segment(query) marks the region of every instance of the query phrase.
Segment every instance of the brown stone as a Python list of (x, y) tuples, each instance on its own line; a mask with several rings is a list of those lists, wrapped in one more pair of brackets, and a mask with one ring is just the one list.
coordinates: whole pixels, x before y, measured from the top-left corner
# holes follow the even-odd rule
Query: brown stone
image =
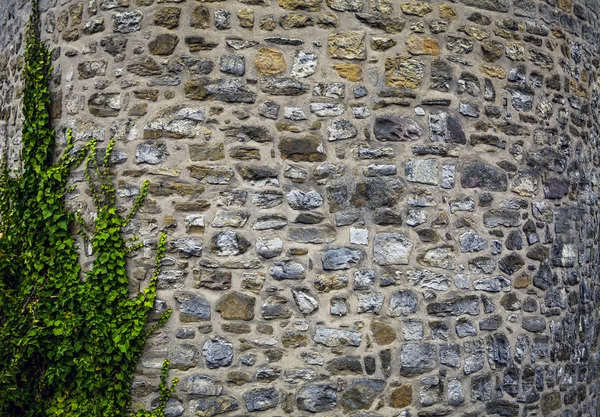
[(486, 41), (481, 43), (482, 52), (483, 54), (483, 58), (485, 62), (491, 63), (497, 60), (503, 56), (504, 50), (504, 45), (500, 42), (496, 40)]
[(574, 0), (558, 0), (557, 2), (557, 6), (562, 10), (568, 13), (571, 13), (572, 11)]
[(287, 30), (295, 28), (304, 28), (314, 26), (315, 22), (313, 18), (307, 15), (298, 13), (288, 13), (281, 16), (279, 20), (279, 24), (283, 29)]
[(148, 103), (144, 102), (140, 103), (133, 104), (128, 113), (129, 116), (143, 116), (147, 114), (148, 110)]
[(203, 5), (199, 5), (194, 8), (191, 15), (190, 22), (190, 26), (196, 28), (200, 28), (204, 29), (209, 28), (211, 24), (210, 19), (210, 13), (207, 7)]
[(205, 100), (208, 95), (207, 89), (206, 91), (204, 82), (192, 80), (188, 80), (184, 87), (184, 96), (189, 99), (196, 100)]
[(84, 2), (79, 2), (81, 3), (76, 3), (69, 6), (69, 12), (70, 24), (73, 26), (79, 25), (82, 23), (82, 19), (84, 7)]
[(241, 9), (237, 11), (237, 16), (239, 21), (240, 27), (245, 28), (251, 29), (254, 25), (254, 21), (255, 17), (254, 12), (252, 9), (247, 8), (245, 9)]
[(256, 148), (241, 146), (230, 148), (229, 155), (232, 158), (242, 160), (260, 160), (260, 150)]
[(191, 161), (214, 161), (221, 160), (225, 158), (224, 145), (221, 143), (215, 146), (208, 146), (205, 144), (194, 144), (189, 144), (189, 153)]
[(385, 63), (385, 82), (387, 86), (398, 88), (411, 88), (413, 89), (419, 87), (424, 77), (425, 63), (407, 56), (397, 56), (395, 57), (387, 57)]
[(373, 37), (371, 40), (370, 45), (372, 50), (379, 51), (384, 51), (393, 47), (397, 45), (397, 41), (391, 38), (379, 37)]
[(179, 38), (173, 34), (168, 33), (158, 35), (154, 40), (149, 43), (149, 52), (153, 55), (171, 55), (179, 42)]
[(410, 406), (412, 403), (412, 386), (408, 384), (405, 384), (393, 389), (391, 395), (390, 406), (394, 408), (402, 408)]
[(551, 413), (561, 408), (561, 397), (560, 393), (555, 391), (556, 392), (547, 393), (542, 395), (540, 403), (543, 416), (547, 416)]
[(380, 345), (386, 345), (390, 344), (396, 340), (397, 335), (392, 326), (386, 323), (379, 321), (375, 320), (371, 322), (371, 332), (373, 333), (373, 337), (376, 343)]
[(307, 11), (314, 12), (320, 11), (322, 2), (322, 0), (277, 0), (279, 6), (285, 9), (290, 10), (303, 10)]
[(162, 73), (162, 72), (156, 61), (150, 57), (147, 57), (146, 59), (128, 64), (127, 67), (128, 72), (132, 73), (136, 75), (143, 76), (157, 75)]
[(485, 64), (479, 67), (480, 72), (487, 76), (502, 79), (506, 79), (507, 75), (506, 71), (501, 67), (495, 65)]
[(432, 7), (428, 3), (422, 2), (407, 2), (401, 4), (401, 8), (402, 12), (409, 15), (413, 15), (421, 17), (425, 16), (433, 11)]
[(254, 317), (255, 298), (239, 292), (234, 291), (223, 295), (216, 304), (215, 310), (220, 313), (222, 318), (226, 320), (243, 320), (248, 321), (253, 319)]
[(333, 64), (333, 69), (337, 72), (340, 77), (347, 79), (354, 82), (362, 81), (362, 67), (357, 64)]
[(407, 51), (414, 55), (429, 55), (436, 56), (440, 55), (440, 48), (438, 42), (431, 38), (422, 37), (415, 35), (411, 35), (405, 40)]
[(489, 32), (483, 29), (479, 28), (475, 26), (466, 25), (459, 28), (459, 31), (464, 33), (480, 41), (489, 38), (490, 34)]
[(453, 7), (447, 4), (443, 4), (439, 6), (440, 18), (445, 19), (453, 20), (457, 19), (458, 15), (456, 11), (455, 11)]
[(134, 89), (133, 94), (135, 98), (147, 100), (152, 101), (154, 102), (158, 100), (158, 98), (159, 90), (153, 89), (146, 89), (144, 90), (135, 90)]
[(172, 208), (176, 211), (186, 212), (203, 211), (208, 210), (211, 206), (210, 202), (206, 200), (198, 200), (193, 202), (182, 202), (174, 203)]
[(272, 31), (276, 29), (277, 25), (277, 23), (273, 15), (265, 15), (260, 18), (259, 25), (261, 30)]
[(297, 348), (304, 347), (308, 345), (308, 336), (304, 333), (289, 331), (285, 331), (282, 336), (282, 343), (283, 347), (288, 348)]
[(179, 20), (181, 12), (181, 8), (174, 6), (167, 6), (160, 9), (155, 13), (154, 18), (154, 23), (155, 25), (164, 27), (168, 29), (172, 29), (176, 28), (179, 24)]
[(514, 287), (517, 289), (527, 288), (531, 283), (531, 277), (527, 275), (523, 274), (515, 279), (514, 283)]
[(303, 161), (310, 162), (323, 162), (326, 158), (321, 139), (314, 135), (308, 134), (301, 137), (285, 137), (280, 140), (278, 148), (283, 159), (289, 159), (295, 162)]
[(254, 60), (254, 66), (259, 75), (270, 75), (279, 74), (285, 72), (287, 68), (283, 53), (276, 49), (272, 48), (260, 48), (257, 53)]
[(364, 40), (366, 32), (349, 30), (329, 35), (328, 42), (328, 52), (331, 57), (336, 59), (363, 60), (367, 58), (366, 46)]
[(78, 40), (80, 36), (80, 33), (78, 28), (72, 28), (65, 30), (62, 35), (63, 40), (67, 42), (70, 42)]

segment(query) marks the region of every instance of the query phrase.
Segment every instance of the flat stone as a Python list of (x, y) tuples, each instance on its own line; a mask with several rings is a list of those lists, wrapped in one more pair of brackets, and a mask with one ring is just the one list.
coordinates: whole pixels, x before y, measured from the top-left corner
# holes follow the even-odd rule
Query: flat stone
[(289, 10), (303, 10), (313, 12), (317, 12), (321, 10), (322, 0), (277, 0), (278, 5), (283, 8)]
[(385, 83), (388, 87), (415, 89), (421, 85), (425, 72), (425, 64), (421, 61), (412, 58), (408, 56), (400, 56), (396, 57), (387, 57), (385, 61)]
[(179, 42), (179, 38), (173, 34), (168, 33), (157, 35), (148, 45), (149, 50), (150, 54), (155, 55), (171, 55), (174, 51)]
[(288, 306), (288, 300), (284, 297), (276, 295), (272, 295), (267, 298), (261, 307), (261, 313), (262, 317), (266, 320), (279, 319), (288, 319), (291, 317), (292, 313), (291, 309)]
[(143, 16), (142, 12), (138, 10), (133, 11), (119, 12), (112, 14), (114, 24), (113, 28), (114, 32), (126, 34), (141, 30), (141, 21)]
[(250, 248), (250, 242), (241, 235), (233, 231), (221, 231), (214, 234), (211, 240), (211, 251), (218, 256), (233, 256), (243, 254)]
[(286, 194), (286, 199), (288, 204), (292, 209), (297, 210), (309, 210), (317, 208), (321, 206), (324, 202), (323, 198), (316, 190), (311, 190), (306, 192), (299, 190), (293, 190)]
[(426, 308), (428, 314), (441, 317), (452, 316), (460, 316), (466, 314), (474, 316), (479, 315), (479, 298), (475, 295), (469, 295), (471, 296), (457, 297), (447, 299), (443, 301), (429, 303)]
[(295, 96), (305, 94), (309, 89), (309, 85), (301, 82), (292, 78), (262, 77), (259, 82), (259, 86), (262, 92), (273, 95), (290, 96)]
[(292, 294), (293, 298), (298, 308), (302, 314), (307, 315), (312, 314), (317, 311), (319, 307), (319, 303), (317, 298), (310, 294), (308, 289), (304, 288), (292, 288)]
[(253, 319), (254, 317), (255, 298), (235, 291), (224, 295), (220, 298), (216, 305), (215, 310), (220, 313), (221, 317), (226, 320), (244, 320), (248, 321)]
[(449, 245), (441, 245), (427, 250), (419, 255), (416, 259), (423, 265), (450, 270), (454, 270), (456, 267), (456, 256), (454, 252), (454, 247)]
[(492, 191), (507, 191), (507, 175), (497, 169), (479, 162), (471, 162), (464, 167), (461, 174), (461, 186), (464, 188), (480, 188)]
[(508, 12), (510, 8), (510, 4), (509, 0), (459, 0), (462, 4), (476, 8), (492, 11), (499, 12)]
[(484, 250), (487, 248), (487, 241), (482, 237), (474, 232), (470, 231), (464, 233), (459, 236), (460, 248), (461, 252), (466, 253), (476, 252)]
[(360, 332), (348, 330), (343, 330), (328, 328), (318, 327), (315, 332), (314, 339), (315, 342), (329, 347), (350, 346), (358, 347), (361, 343), (362, 335)]
[(240, 76), (244, 75), (245, 71), (245, 61), (243, 56), (235, 55), (222, 55), (220, 58), (220, 63), (219, 70), (223, 73), (233, 75)]
[(279, 394), (275, 388), (259, 388), (249, 391), (245, 392), (242, 396), (246, 404), (246, 407), (249, 412), (260, 411), (264, 411), (269, 409), (274, 408), (278, 405), (279, 401)]
[(437, 350), (436, 345), (425, 343), (420, 344), (414, 343), (408, 343), (401, 347), (400, 354), (400, 359), (401, 363), (400, 374), (404, 376), (408, 376), (417, 375), (432, 371), (437, 365)]
[(359, 60), (363, 60), (367, 58), (366, 46), (364, 41), (365, 35), (365, 31), (355, 31), (347, 30), (349, 31), (339, 32), (328, 36), (328, 52), (331, 58), (338, 59)]
[(296, 402), (298, 409), (315, 413), (327, 411), (334, 409), (337, 404), (337, 392), (335, 388), (326, 384), (308, 384), (301, 387), (298, 391), (296, 397)]
[(404, 265), (408, 264), (413, 245), (407, 237), (399, 233), (379, 233), (375, 235), (373, 247), (373, 262), (379, 265)]
[(413, 314), (417, 311), (418, 305), (418, 301), (416, 293), (411, 290), (401, 290), (393, 293), (390, 298), (389, 305), (389, 315), (392, 317), (407, 316)]
[(254, 59), (254, 66), (259, 75), (271, 75), (280, 74), (286, 71), (287, 67), (283, 53), (277, 49), (271, 48), (260, 48), (257, 53)]
[(166, 144), (162, 143), (141, 143), (136, 148), (136, 163), (140, 164), (144, 163), (154, 165), (160, 164), (166, 161), (168, 154)]
[(285, 261), (276, 262), (270, 267), (269, 272), (272, 277), (276, 280), (303, 280), (306, 276), (306, 270), (304, 266), (300, 263), (295, 261), (289, 260), (283, 260)]
[(375, 120), (373, 131), (376, 139), (380, 141), (410, 141), (417, 140), (423, 136), (423, 130), (415, 120), (404, 116), (399, 116), (390, 114), (378, 117)]
[(219, 414), (228, 413), (239, 409), (240, 407), (239, 402), (234, 397), (226, 395), (216, 397), (210, 397), (190, 400), (189, 405), (190, 411), (199, 416), (203, 416), (212, 417)]
[(421, 55), (440, 56), (440, 47), (438, 42), (434, 39), (427, 37), (423, 37), (416, 35), (411, 35), (405, 40), (406, 48), (409, 53), (413, 55)]
[(405, 166), (405, 171), (406, 179), (411, 182), (424, 184), (435, 185), (439, 185), (439, 176), (438, 159), (409, 159)]
[(401, 32), (404, 28), (406, 24), (405, 20), (400, 18), (387, 16), (380, 13), (355, 13), (355, 17), (362, 23), (370, 27), (375, 29), (379, 29), (391, 34), (397, 34)]
[(372, 379), (353, 379), (341, 397), (341, 403), (344, 409), (348, 410), (369, 409), (374, 401), (381, 393), (385, 388), (386, 384), (384, 380)]
[(348, 247), (344, 247), (340, 248), (327, 250), (322, 253), (321, 257), (323, 269), (328, 270), (342, 270), (351, 268), (360, 264), (364, 258), (364, 252), (361, 250)]
[(473, 287), (478, 290), (495, 293), (494, 292), (506, 291), (510, 291), (510, 281), (508, 278), (501, 276), (496, 276), (490, 277), (483, 278), (473, 281)]

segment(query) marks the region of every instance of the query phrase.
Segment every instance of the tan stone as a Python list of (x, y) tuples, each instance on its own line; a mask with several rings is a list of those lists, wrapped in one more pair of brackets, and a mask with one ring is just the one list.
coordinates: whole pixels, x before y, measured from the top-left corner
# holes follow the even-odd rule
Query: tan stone
[(412, 403), (412, 386), (408, 384), (405, 384), (393, 389), (391, 395), (390, 406), (394, 408), (402, 408), (410, 406)]
[(181, 12), (181, 8), (174, 6), (167, 6), (160, 9), (155, 13), (154, 18), (154, 25), (161, 26), (169, 29), (173, 29), (178, 26)]
[(288, 13), (280, 16), (279, 24), (283, 29), (288, 30), (295, 28), (303, 28), (313, 26), (316, 24), (313, 18), (307, 15), (299, 13)]
[(273, 15), (265, 15), (260, 18), (259, 25), (261, 30), (272, 31), (276, 29), (277, 25), (276, 21)]
[(531, 283), (531, 277), (528, 277), (530, 276), (524, 274), (516, 278), (514, 282), (514, 287), (517, 289), (527, 288)]
[(464, 33), (480, 41), (486, 39), (490, 37), (490, 33), (489, 32), (485, 30), (475, 26), (466, 25), (459, 28), (459, 31)]
[(440, 55), (440, 49), (439, 45), (437, 41), (431, 38), (421, 37), (417, 35), (412, 35), (407, 38), (405, 42), (406, 46), (408, 52), (414, 55), (429, 55), (436, 56)]
[(350, 30), (336, 33), (329, 35), (328, 42), (328, 52), (331, 57), (337, 59), (360, 60), (366, 59), (367, 55), (366, 46), (364, 41), (365, 35), (365, 31), (357, 31)]
[(416, 88), (420, 86), (424, 77), (425, 63), (407, 56), (397, 56), (395, 57), (387, 57), (385, 63), (385, 82), (387, 86), (398, 88)]
[(200, 28), (205, 29), (209, 28), (211, 24), (210, 17), (210, 13), (207, 7), (203, 5), (199, 5), (193, 9), (190, 20), (190, 26), (196, 28)]
[(322, 0), (277, 0), (279, 6), (285, 9), (290, 10), (304, 10), (313, 12), (320, 11), (322, 2)]
[(505, 79), (507, 76), (507, 72), (501, 67), (494, 65), (489, 64), (485, 64), (479, 67), (479, 69), (481, 73), (490, 77), (493, 77), (501, 79)]
[(205, 144), (189, 144), (189, 155), (191, 161), (212, 161), (221, 160), (225, 158), (224, 145), (221, 143), (215, 146), (208, 146)]
[(341, 77), (349, 80), (355, 82), (362, 81), (362, 67), (357, 64), (337, 64), (332, 67), (338, 74)]
[(381, 37), (373, 37), (370, 43), (371, 49), (378, 51), (384, 51), (393, 47), (397, 45), (397, 41), (391, 38)]
[(507, 42), (505, 46), (505, 53), (508, 58), (514, 61), (525, 61), (525, 50), (524, 45), (520, 42)]
[(276, 49), (272, 48), (260, 48), (257, 53), (254, 60), (254, 66), (259, 75), (270, 75), (279, 74), (285, 72), (287, 68), (283, 53)]
[(392, 326), (386, 323), (377, 320), (371, 321), (371, 332), (373, 333), (373, 337), (376, 343), (380, 345), (386, 345), (390, 344), (396, 340), (397, 335)]
[(176, 47), (179, 42), (179, 40), (177, 36), (168, 32), (167, 34), (160, 34), (152, 41), (148, 44), (149, 52), (153, 55), (168, 55), (172, 54)]
[(557, 6), (562, 10), (569, 13), (572, 12), (572, 8), (573, 6), (574, 0), (558, 0), (557, 2)]
[(245, 28), (253, 28), (254, 24), (255, 14), (254, 16), (254, 11), (251, 9), (247, 8), (245, 9), (241, 9), (237, 11), (237, 16), (239, 20), (240, 27)]
[(236, 291), (223, 295), (216, 304), (215, 310), (220, 313), (222, 318), (226, 320), (252, 320), (254, 317), (255, 298)]
[(440, 16), (440, 18), (446, 19), (453, 20), (457, 19), (458, 15), (456, 11), (455, 11), (453, 7), (447, 4), (443, 4), (439, 6)]
[(69, 6), (69, 11), (70, 23), (73, 27), (82, 23), (82, 19), (84, 7), (84, 2), (79, 2), (81, 3), (76, 3)]
[(432, 7), (428, 3), (422, 2), (407, 2), (401, 4), (401, 8), (402, 12), (409, 15), (413, 15), (421, 17), (425, 16), (433, 11)]
[(377, 11), (383, 14), (389, 14), (393, 13), (393, 5), (391, 0), (370, 0), (370, 6), (372, 9)]

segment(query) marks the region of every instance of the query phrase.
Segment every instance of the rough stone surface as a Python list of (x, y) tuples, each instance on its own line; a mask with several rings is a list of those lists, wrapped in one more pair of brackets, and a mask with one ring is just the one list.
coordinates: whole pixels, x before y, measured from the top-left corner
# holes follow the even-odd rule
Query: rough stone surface
[[(131, 385), (134, 405), (156, 406), (157, 368), (167, 358), (182, 382), (167, 405), (166, 416), (308, 415), (364, 417), (515, 416), (596, 416), (598, 412), (598, 217), (600, 8), (596, 0), (239, 0), (40, 0), (40, 30), (51, 51), (51, 116), (59, 153), (71, 127), (76, 148), (95, 137), (101, 150), (110, 139), (116, 142), (110, 161), (119, 211), (127, 212), (147, 179), (150, 191), (125, 233), (139, 236), (143, 245), (129, 260), (132, 295), (151, 277), (158, 233), (167, 233), (167, 248), (152, 320), (171, 307), (174, 312), (162, 329), (150, 338)], [(0, 2), (0, 152), (9, 169), (21, 170), (24, 32), (31, 3), (17, 0)], [(89, 220), (95, 213), (77, 169), (65, 204)], [(82, 245), (81, 262), (92, 262)]]

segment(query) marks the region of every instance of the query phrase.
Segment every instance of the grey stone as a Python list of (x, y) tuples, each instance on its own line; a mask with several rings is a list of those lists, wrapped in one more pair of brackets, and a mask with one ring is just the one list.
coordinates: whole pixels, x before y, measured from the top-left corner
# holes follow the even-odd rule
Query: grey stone
[(266, 259), (270, 259), (278, 256), (282, 253), (283, 249), (283, 242), (279, 237), (275, 236), (276, 237), (257, 237), (256, 242), (256, 250), (259, 255)]
[(329, 347), (350, 346), (358, 347), (361, 343), (362, 335), (360, 332), (349, 330), (341, 330), (329, 328), (318, 327), (315, 332), (314, 339), (315, 342)]
[(510, 4), (509, 0), (460, 0), (460, 2), (468, 6), (469, 6), (486, 10), (500, 12), (509, 12)]
[(203, 245), (203, 241), (201, 238), (193, 237), (182, 237), (169, 242), (169, 248), (173, 251), (177, 251), (181, 255), (185, 257), (193, 256), (198, 257), (202, 255)]
[(272, 77), (262, 77), (259, 82), (259, 87), (262, 92), (273, 95), (290, 96), (302, 95), (309, 90), (309, 85), (301, 82), (292, 78)]
[(206, 363), (206, 366), (211, 369), (230, 366), (234, 355), (232, 343), (221, 337), (215, 335), (205, 342), (202, 348), (202, 354)]
[(293, 190), (286, 194), (286, 199), (290, 207), (295, 210), (309, 210), (317, 208), (321, 206), (324, 201), (322, 196), (316, 190), (311, 190), (306, 192), (299, 190)]
[(368, 293), (361, 293), (357, 294), (358, 302), (358, 306), (357, 313), (370, 313), (379, 314), (383, 306), (384, 301), (384, 297), (383, 293), (375, 292)]
[(114, 32), (127, 34), (136, 31), (140, 30), (141, 25), (141, 21), (143, 16), (142, 12), (138, 10), (128, 11), (113, 14), (113, 21), (114, 25), (113, 28)]
[(162, 143), (158, 143), (145, 143), (139, 144), (136, 148), (136, 162), (139, 164), (145, 163), (155, 165), (165, 162), (167, 158), (168, 154), (166, 144)]
[(276, 120), (278, 116), (279, 108), (280, 110), (280, 105), (274, 102), (270, 101), (263, 101), (258, 107), (258, 113), (262, 116), (269, 119)]
[(417, 183), (433, 185), (439, 185), (438, 159), (410, 159), (405, 166), (405, 174), (408, 181)]
[(449, 379), (447, 383), (448, 395), (448, 404), (453, 406), (457, 406), (461, 405), (464, 401), (464, 397), (461, 380), (457, 379)]
[(510, 291), (510, 281), (508, 278), (501, 276), (495, 276), (493, 277), (489, 277), (483, 278), (473, 281), (473, 287), (477, 290), (490, 292)]
[(246, 404), (246, 407), (249, 412), (260, 411), (264, 411), (269, 409), (274, 408), (278, 405), (279, 401), (279, 394), (275, 388), (259, 388), (249, 391), (245, 392), (242, 396)]
[(521, 225), (521, 217), (519, 211), (516, 210), (500, 209), (487, 210), (489, 211), (484, 212), (483, 217), (483, 222), (486, 227), (490, 228), (494, 228), (499, 226), (510, 227), (515, 227)]
[(459, 236), (460, 248), (461, 252), (465, 253), (469, 253), (481, 251), (487, 249), (487, 243), (485, 239), (473, 231), (469, 231), (464, 233)]
[(376, 277), (374, 270), (368, 270), (364, 269), (355, 272), (354, 276), (353, 289), (358, 291), (367, 290), (371, 290), (374, 288)]
[(261, 307), (261, 313), (262, 317), (266, 320), (279, 319), (288, 319), (292, 316), (292, 312), (288, 306), (288, 300), (284, 297), (276, 295), (272, 295), (267, 298), (264, 303)]
[(456, 344), (439, 344), (439, 350), (440, 364), (456, 368), (460, 367), (461, 362), (460, 345)]
[(200, 374), (192, 374), (187, 377), (186, 384), (186, 389), (188, 394), (193, 395), (199, 395), (205, 397), (213, 396), (217, 396), (221, 395), (222, 391), (222, 386), (214, 382), (213, 378), (208, 375)]
[(318, 300), (309, 293), (308, 289), (304, 288), (293, 288), (292, 291), (292, 295), (295, 302), (299, 309), (302, 314), (307, 315), (312, 314), (318, 310), (319, 306)]
[(456, 268), (456, 256), (454, 247), (449, 245), (441, 245), (427, 250), (416, 258), (420, 263), (432, 267), (453, 270)]
[(382, 141), (410, 141), (417, 140), (423, 136), (423, 129), (419, 126), (417, 122), (410, 118), (403, 116), (399, 116), (390, 114), (382, 116), (376, 118), (374, 123), (373, 132), (377, 140)]
[(463, 371), (465, 375), (469, 375), (483, 369), (484, 365), (484, 359), (485, 355), (484, 344), (483, 339), (476, 338), (471, 340), (466, 340), (464, 343), (465, 357)]
[(455, 329), (458, 337), (462, 338), (466, 337), (475, 336), (478, 334), (475, 324), (471, 321), (465, 318), (461, 318), (456, 321)]
[(373, 262), (379, 265), (404, 265), (408, 264), (413, 245), (405, 235), (398, 233), (379, 233), (375, 235), (373, 246)]
[(299, 389), (296, 396), (296, 402), (298, 409), (315, 413), (327, 411), (334, 409), (337, 404), (337, 392), (335, 388), (326, 384), (308, 384)]
[(329, 141), (334, 141), (353, 138), (358, 135), (358, 131), (354, 125), (350, 121), (342, 119), (335, 119), (327, 128)]
[(258, 217), (256, 221), (252, 227), (255, 230), (274, 230), (284, 228), (288, 223), (287, 217), (273, 214), (275, 215), (266, 215)]
[(488, 336), (487, 340), (488, 348), (488, 361), (493, 370), (497, 366), (501, 367), (505, 367), (507, 366), (511, 356), (511, 351), (510, 344), (507, 338), (504, 334), (497, 333), (493, 335)]
[(423, 340), (424, 336), (424, 328), (423, 323), (419, 320), (404, 320), (402, 323), (402, 332), (403, 336), (406, 341), (418, 341)]
[(334, 117), (342, 115), (345, 111), (344, 105), (336, 103), (319, 102), (317, 103), (310, 103), (310, 112), (320, 117)]
[(144, 128), (144, 138), (155, 139), (162, 137), (180, 138), (189, 137), (194, 137), (199, 131), (200, 126), (205, 120), (204, 108), (192, 108), (179, 105), (165, 108), (152, 117), (148, 123)]
[(203, 415), (208, 417), (212, 417), (216, 415), (226, 413), (237, 410), (240, 408), (238, 401), (234, 397), (226, 395), (216, 397), (210, 397), (190, 400), (189, 404), (190, 406), (190, 411), (198, 415)]
[(327, 5), (332, 9), (338, 11), (360, 12), (364, 6), (364, 0), (328, 0)]
[(241, 76), (245, 74), (245, 61), (243, 56), (235, 55), (222, 55), (220, 58), (220, 71), (226, 74)]
[(289, 260), (283, 260), (285, 261), (276, 262), (270, 267), (269, 272), (272, 277), (276, 280), (303, 280), (306, 276), (306, 270), (304, 266), (300, 263), (295, 261)]
[(491, 377), (488, 375), (476, 375), (471, 378), (471, 402), (484, 401), (490, 401), (492, 392), (491, 381)]
[(455, 36), (448, 36), (447, 38), (446, 47), (449, 51), (458, 54), (465, 54), (473, 51), (474, 46), (474, 42), (472, 39)]
[[(453, 78), (453, 68), (449, 63), (442, 59), (435, 59), (431, 65), (431, 75), (430, 88), (437, 91), (446, 92), (450, 91), (451, 85)], [(447, 40), (447, 46), (450, 41), (450, 36)], [(472, 43), (471, 46), (472, 49)]]
[(250, 247), (250, 242), (237, 232), (231, 231), (221, 231), (214, 234), (211, 240), (211, 251), (218, 256), (233, 256), (245, 253)]
[(543, 333), (546, 329), (546, 321), (544, 317), (538, 316), (525, 316), (522, 320), (522, 328), (530, 332), (537, 333)]
[(317, 55), (301, 51), (297, 51), (294, 56), (294, 61), (291, 72), (292, 77), (301, 78), (309, 77), (315, 73), (317, 69), (317, 62), (318, 64)]
[(179, 302), (179, 317), (180, 321), (185, 322), (207, 321), (211, 319), (211, 307), (208, 300), (201, 296), (191, 292), (181, 291), (176, 291), (173, 297)]
[(172, 368), (184, 371), (196, 366), (198, 363), (199, 358), (199, 354), (198, 350), (193, 345), (183, 344), (181, 345), (176, 345), (171, 352), (170, 359), (170, 364)]
[(215, 27), (219, 30), (226, 30), (231, 28), (230, 17), (231, 19), (231, 12), (223, 9), (219, 9), (214, 11), (214, 19)]
[(408, 343), (401, 347), (400, 354), (400, 359), (401, 363), (400, 374), (406, 376), (417, 375), (432, 371), (437, 365), (437, 350), (436, 345), (425, 343), (420, 344), (414, 343)]
[(400, 290), (393, 293), (390, 298), (389, 307), (389, 314), (391, 317), (406, 316), (413, 314), (417, 311), (418, 305), (418, 300), (417, 296), (415, 292), (411, 290)]
[(441, 317), (452, 316), (460, 316), (466, 314), (475, 316), (479, 314), (479, 300), (477, 296), (473, 295), (467, 295), (469, 296), (451, 298), (444, 301), (429, 303), (426, 308), (428, 314)]
[(364, 258), (364, 252), (361, 250), (348, 247), (340, 247), (342, 248), (331, 249), (324, 251), (321, 256), (323, 269), (328, 270), (342, 270), (351, 268), (360, 264)]
[(442, 165), (442, 174), (441, 187), (445, 189), (452, 189), (455, 184), (455, 179), (456, 165), (452, 164)]

